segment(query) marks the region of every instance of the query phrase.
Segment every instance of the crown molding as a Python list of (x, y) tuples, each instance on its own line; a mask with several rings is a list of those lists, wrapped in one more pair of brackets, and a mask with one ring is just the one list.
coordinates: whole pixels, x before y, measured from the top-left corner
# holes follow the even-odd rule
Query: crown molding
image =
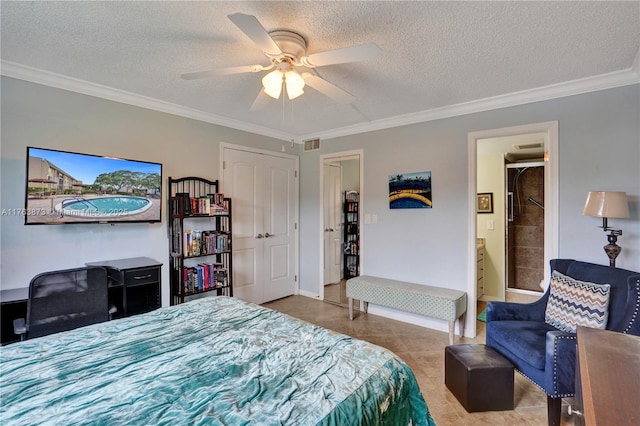
[(209, 113), (122, 90), (51, 72), (13, 62), (2, 60), (0, 64), (0, 74), (9, 77), (83, 94), (166, 113), (193, 119), (265, 136), (288, 141), (294, 139), (294, 135), (241, 121), (219, 116)]
[(0, 74), (6, 76), (127, 104), (210, 123), (277, 139), (301, 143), (305, 140), (314, 138), (327, 139), (363, 133), (447, 118), (548, 100), (640, 83), (640, 49), (630, 68), (624, 70), (497, 96), (413, 113), (352, 125), (312, 134), (296, 135), (240, 121), (125, 91), (4, 60), (0, 61)]
[(492, 110), (582, 94), (640, 83), (640, 74), (639, 65), (640, 49), (632, 67), (628, 69), (595, 76), (492, 97), (423, 111), (339, 128), (324, 132), (300, 136), (300, 140), (315, 138), (326, 139), (352, 135), (362, 133), (419, 123)]

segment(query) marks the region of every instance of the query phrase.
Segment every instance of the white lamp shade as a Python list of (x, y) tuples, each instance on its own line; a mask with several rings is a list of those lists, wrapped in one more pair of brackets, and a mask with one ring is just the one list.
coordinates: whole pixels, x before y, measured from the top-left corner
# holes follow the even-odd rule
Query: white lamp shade
[(287, 94), (290, 100), (294, 99), (303, 94), (304, 93), (303, 89), (305, 85), (304, 79), (298, 72), (294, 71), (288, 71), (285, 75), (286, 86)]
[(275, 99), (279, 99), (282, 90), (283, 80), (283, 73), (279, 70), (274, 70), (263, 77), (262, 82), (265, 93), (271, 97)]
[(611, 191), (591, 191), (588, 195), (582, 214), (588, 216), (608, 218), (628, 218), (629, 216), (628, 204), (625, 192)]

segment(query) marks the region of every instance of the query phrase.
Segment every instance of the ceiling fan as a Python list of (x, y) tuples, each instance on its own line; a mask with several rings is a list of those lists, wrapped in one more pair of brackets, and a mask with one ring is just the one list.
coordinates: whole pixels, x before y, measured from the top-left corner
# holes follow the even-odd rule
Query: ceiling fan
[[(301, 35), (289, 30), (279, 30), (267, 32), (255, 16), (235, 12), (227, 17), (260, 48), (271, 63), (267, 65), (252, 65), (222, 68), (204, 71), (186, 73), (181, 75), (182, 79), (190, 80), (215, 76), (264, 71), (274, 69), (262, 78), (263, 89), (259, 94), (251, 109), (258, 109), (265, 105), (264, 93), (278, 100), (284, 86), (289, 99), (293, 99), (303, 94), (305, 85), (309, 86), (339, 103), (351, 104), (356, 98), (344, 90), (318, 76), (312, 69), (323, 66), (360, 61), (375, 58), (382, 52), (377, 45), (372, 43), (342, 48), (309, 54), (306, 54), (306, 41)], [(300, 73), (297, 68), (307, 69)]]

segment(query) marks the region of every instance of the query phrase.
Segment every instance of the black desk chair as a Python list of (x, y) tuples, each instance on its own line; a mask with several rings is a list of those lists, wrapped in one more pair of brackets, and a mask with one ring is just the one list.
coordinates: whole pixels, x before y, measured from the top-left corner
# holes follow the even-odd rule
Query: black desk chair
[(43, 336), (109, 320), (113, 309), (110, 310), (108, 299), (108, 289), (107, 270), (101, 267), (83, 267), (43, 273), (36, 276), (30, 281), (26, 320), (22, 318), (14, 320), (14, 332), (21, 336), (21, 340)]

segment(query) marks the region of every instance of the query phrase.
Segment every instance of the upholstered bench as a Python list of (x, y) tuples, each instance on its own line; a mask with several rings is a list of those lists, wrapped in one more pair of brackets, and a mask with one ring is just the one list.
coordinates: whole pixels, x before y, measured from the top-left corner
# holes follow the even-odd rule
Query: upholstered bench
[(380, 305), (439, 319), (449, 321), (449, 343), (453, 345), (455, 321), (459, 318), (460, 337), (464, 332), (464, 319), (467, 302), (466, 293), (462, 291), (418, 284), (365, 275), (348, 279), (346, 285), (346, 294), (349, 300), (349, 310), (350, 320), (354, 319), (353, 305), (355, 299), (362, 301), (364, 305), (364, 312), (367, 312), (369, 302)]
[(445, 347), (445, 384), (468, 412), (495, 411), (512, 410), (514, 405), (514, 367), (509, 360), (490, 347), (480, 344), (463, 344)]

